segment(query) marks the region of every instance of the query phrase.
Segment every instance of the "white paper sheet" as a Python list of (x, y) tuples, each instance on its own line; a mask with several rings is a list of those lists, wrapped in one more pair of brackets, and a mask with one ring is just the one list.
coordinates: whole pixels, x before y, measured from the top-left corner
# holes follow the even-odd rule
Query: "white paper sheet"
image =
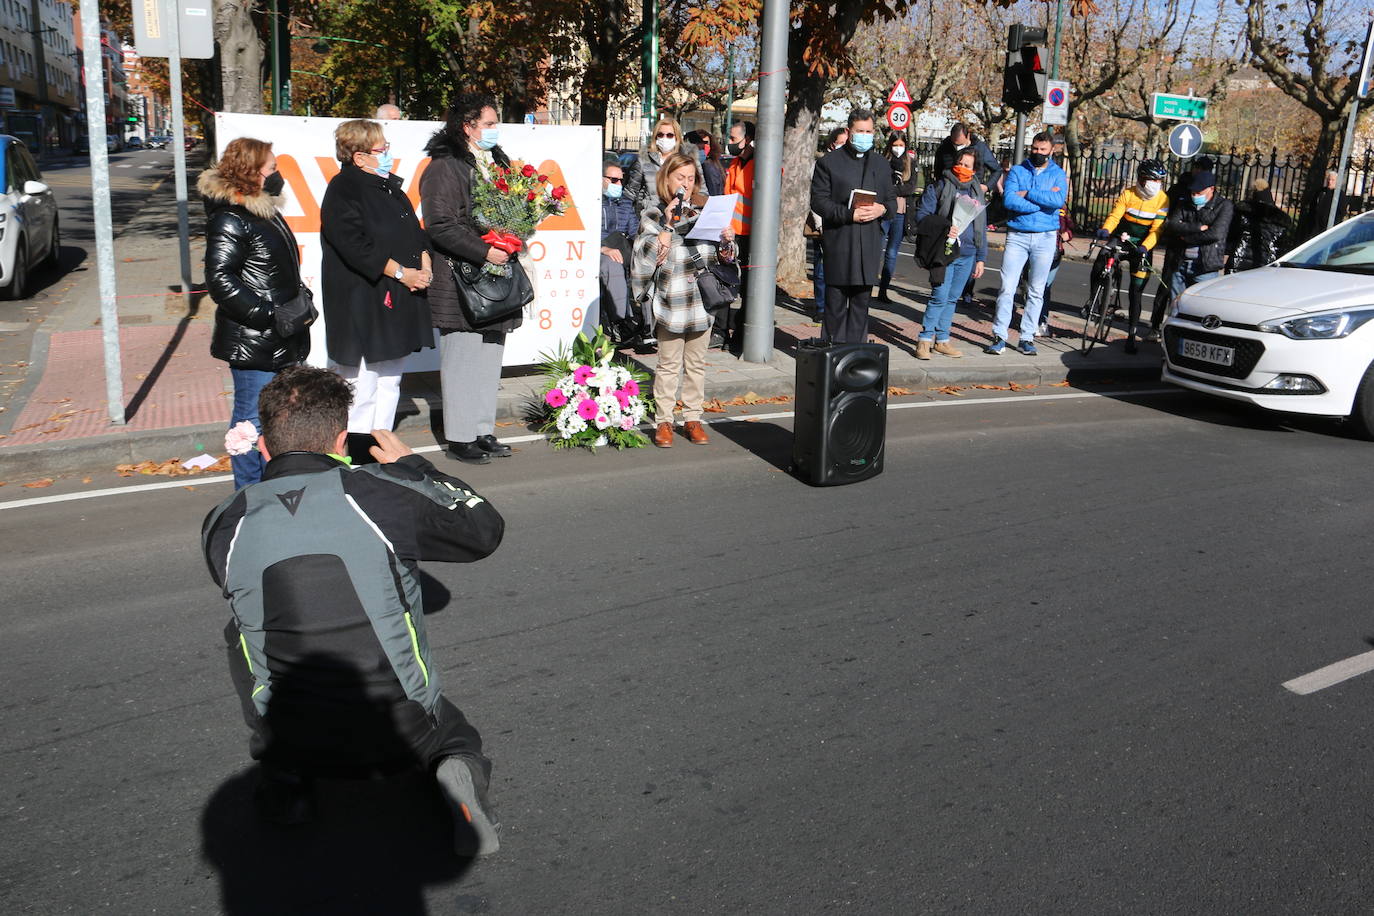
[(694, 240), (719, 241), (722, 231), (729, 227), (740, 195), (735, 193), (709, 197), (686, 238)]

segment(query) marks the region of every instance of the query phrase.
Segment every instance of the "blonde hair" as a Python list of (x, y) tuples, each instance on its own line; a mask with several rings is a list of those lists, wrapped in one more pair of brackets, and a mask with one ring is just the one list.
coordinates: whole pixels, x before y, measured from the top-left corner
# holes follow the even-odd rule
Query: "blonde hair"
[(374, 121), (363, 119), (355, 119), (340, 124), (335, 130), (336, 157), (340, 163), (347, 164), (352, 162), (353, 156), (356, 152), (370, 153), (373, 148), (378, 148), (386, 142), (382, 126)]
[(693, 168), (694, 192), (697, 169), (697, 163), (694, 157), (684, 153), (679, 150), (672, 153), (659, 168), (656, 177), (656, 189), (661, 202), (666, 205), (675, 194), (676, 189), (670, 187), (670, 176), (679, 169), (689, 166)]
[(661, 127), (667, 126), (673, 129), (675, 138), (679, 147), (686, 143), (680, 124), (674, 118), (662, 115), (651, 131), (649, 139), (652, 143), (654, 136)]
[(1253, 191), (1264, 191), (1270, 189), (1270, 184), (1265, 178), (1255, 178), (1252, 182), (1251, 187)]

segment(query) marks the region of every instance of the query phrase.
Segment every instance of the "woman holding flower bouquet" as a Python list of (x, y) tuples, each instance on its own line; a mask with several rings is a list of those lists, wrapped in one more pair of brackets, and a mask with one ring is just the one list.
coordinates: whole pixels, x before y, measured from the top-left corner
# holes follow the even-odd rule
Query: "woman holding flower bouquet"
[(734, 234), (727, 226), (718, 242), (687, 239), (698, 213), (689, 206), (697, 187), (698, 165), (695, 153), (677, 152), (667, 158), (655, 178), (657, 205), (646, 205), (633, 251), (631, 282), (635, 302), (646, 302), (658, 340), (658, 361), (654, 376), (655, 422), (654, 445), (663, 448), (672, 447), (675, 404), (680, 390), (687, 438), (696, 445), (709, 441), (700, 419), (703, 411), (706, 355), (712, 320), (703, 305), (697, 281), (698, 275), (718, 262), (734, 262)]
[(495, 183), (511, 162), (499, 145), (495, 100), (487, 94), (469, 93), (459, 97), (449, 113), (445, 127), (434, 134), (426, 149), (432, 160), (419, 181), (422, 207), (431, 243), (441, 257), (430, 293), (431, 319), (440, 332), (443, 421), (449, 456), (468, 463), (486, 464), (494, 457), (510, 457), (512, 450), (494, 436), (496, 404), (506, 335), (520, 326), (523, 313), (488, 327), (473, 328), (460, 304), (457, 282), (447, 262), (505, 265), (512, 253), (485, 240), (473, 216), (474, 182)]

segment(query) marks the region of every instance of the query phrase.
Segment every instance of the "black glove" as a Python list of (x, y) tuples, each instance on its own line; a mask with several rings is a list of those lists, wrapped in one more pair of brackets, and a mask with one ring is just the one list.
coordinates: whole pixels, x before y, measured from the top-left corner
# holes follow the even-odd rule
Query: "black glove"
[(1142, 243), (1137, 246), (1138, 252), (1142, 258), (1148, 259), (1150, 256), (1150, 249)]
[(1110, 234), (1105, 228), (1099, 228), (1096, 233), (1096, 239), (1099, 241), (1103, 241), (1107, 240)]

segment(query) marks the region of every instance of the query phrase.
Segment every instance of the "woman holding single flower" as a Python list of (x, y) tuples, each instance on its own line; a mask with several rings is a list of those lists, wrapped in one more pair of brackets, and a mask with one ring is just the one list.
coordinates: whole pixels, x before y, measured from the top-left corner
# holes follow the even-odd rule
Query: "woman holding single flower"
[(734, 234), (727, 226), (717, 242), (686, 238), (699, 215), (689, 204), (697, 188), (698, 166), (695, 153), (677, 152), (666, 159), (655, 180), (657, 203), (644, 208), (632, 258), (631, 281), (635, 302), (646, 302), (658, 341), (658, 360), (654, 376), (655, 422), (654, 445), (663, 448), (672, 446), (674, 413), (680, 387), (686, 436), (691, 443), (703, 444), (710, 440), (700, 420), (703, 411), (705, 364), (712, 319), (703, 305), (697, 281), (698, 275), (718, 262), (734, 262)]

